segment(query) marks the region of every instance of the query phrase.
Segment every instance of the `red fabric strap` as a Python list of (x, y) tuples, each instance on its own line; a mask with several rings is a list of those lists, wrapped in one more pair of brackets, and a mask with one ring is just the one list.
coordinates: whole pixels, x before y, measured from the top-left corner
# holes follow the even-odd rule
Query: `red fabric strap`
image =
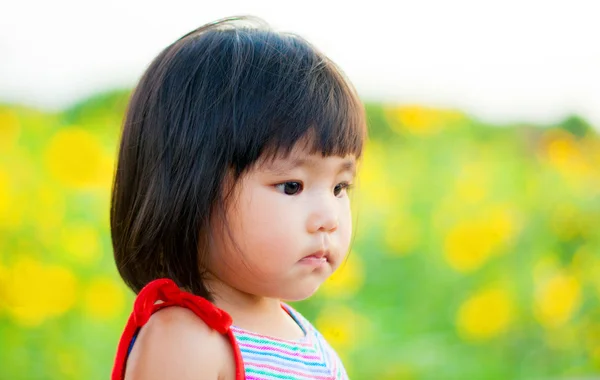
[[(226, 336), (233, 346), (235, 363), (235, 380), (245, 380), (245, 374), (241, 352), (231, 329), (232, 319), (226, 312), (218, 308), (206, 299), (181, 290), (171, 279), (157, 279), (147, 284), (139, 293), (135, 301), (133, 311), (128, 320), (123, 333), (120, 339), (112, 372), (111, 380), (124, 380), (125, 366), (131, 341), (140, 328), (145, 325), (154, 312), (169, 306), (178, 306), (186, 308), (192, 311), (211, 328)], [(156, 301), (163, 301), (157, 305)]]

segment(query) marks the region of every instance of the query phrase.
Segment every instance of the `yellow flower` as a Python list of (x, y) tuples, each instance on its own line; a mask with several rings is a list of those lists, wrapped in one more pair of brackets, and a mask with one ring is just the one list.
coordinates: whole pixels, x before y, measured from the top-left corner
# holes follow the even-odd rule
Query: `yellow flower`
[(71, 271), (64, 267), (56, 265), (49, 265), (45, 267), (44, 279), (46, 284), (46, 291), (42, 291), (40, 297), (46, 298), (46, 308), (48, 316), (58, 316), (63, 314), (69, 310), (74, 305), (76, 298), (76, 281), (75, 277)]
[(536, 286), (534, 312), (536, 318), (544, 327), (557, 327), (562, 325), (570, 319), (579, 306), (581, 301), (581, 286), (578, 279), (565, 273), (558, 272), (549, 278), (540, 281)]
[(0, 150), (5, 151), (5, 152), (11, 147), (15, 145), (17, 141), (20, 134), (20, 125), (17, 114), (12, 110), (6, 109), (2, 109), (0, 112)]
[(11, 204), (12, 200), (11, 201), (12, 195), (9, 191), (10, 187), (9, 175), (5, 171), (0, 168), (0, 220), (3, 226), (6, 222), (4, 220)]
[(390, 127), (397, 132), (407, 131), (412, 134), (422, 136), (429, 136), (437, 133), (451, 125), (464, 120), (464, 115), (459, 112), (450, 110), (442, 110), (414, 105), (409, 106), (404, 106), (388, 109), (386, 113)]
[[(520, 220), (515, 212), (514, 213), (509, 205), (498, 205), (490, 208), (481, 222), (488, 227), (491, 240), (493, 245), (497, 248), (499, 248), (512, 240), (520, 228)], [(498, 249), (494, 251), (497, 253), (502, 251)]]
[(514, 311), (513, 301), (507, 290), (500, 288), (491, 288), (479, 292), (475, 294), (461, 305), (457, 314), (457, 327), (460, 334), (464, 339), (471, 340), (483, 340), (492, 338), (501, 334), (507, 330), (513, 317)]
[(47, 318), (61, 315), (67, 311), (73, 306), (76, 296), (76, 279), (72, 272), (63, 267), (55, 265), (43, 265), (38, 261), (25, 257), (21, 257), (12, 265), (5, 282), (6, 309), (19, 324), (26, 326), (35, 326), (40, 324)]
[(355, 294), (362, 285), (364, 281), (364, 274), (363, 265), (358, 255), (354, 252), (349, 254), (348, 258), (321, 287), (321, 291), (325, 296), (333, 298), (347, 297)]
[(445, 239), (444, 248), (445, 246), (445, 257), (450, 266), (456, 270), (462, 272), (470, 272), (476, 270), (488, 260), (492, 252), (494, 242), (492, 237), (488, 228), (477, 221), (465, 221), (455, 226), (450, 230)]
[(351, 309), (345, 306), (339, 305), (327, 305), (319, 314), (316, 320), (315, 324), (317, 328), (329, 343), (337, 350), (346, 350), (354, 347), (369, 336), (370, 328), (369, 321), (363, 316), (355, 312)]
[(366, 146), (363, 158), (358, 168), (358, 179), (357, 183), (359, 187), (358, 198), (360, 209), (367, 209), (383, 213), (387, 213), (394, 204), (398, 196), (397, 192), (390, 185), (389, 174), (386, 170), (386, 156), (383, 144), (373, 141), (369, 141)]
[(547, 140), (546, 147), (546, 153), (551, 162), (558, 166), (562, 165), (565, 161), (569, 161), (571, 157), (578, 155), (578, 148), (574, 138), (570, 133), (563, 131), (556, 130), (547, 132), (546, 136)]
[(572, 186), (576, 190), (585, 192), (590, 180), (597, 175), (597, 171), (592, 162), (593, 156), (588, 157), (584, 150), (585, 142), (580, 142), (568, 132), (560, 130), (553, 130), (546, 133), (545, 155), (548, 162), (567, 180), (567, 184)]
[(480, 216), (455, 224), (448, 232), (444, 241), (445, 258), (452, 268), (461, 272), (470, 272), (479, 268), (494, 255), (504, 252), (503, 248), (511, 241), (518, 229), (518, 224), (515, 216), (506, 205), (498, 205), (490, 208)]
[[(590, 152), (590, 160), (593, 166), (597, 167), (600, 166), (600, 138), (594, 137), (590, 134), (585, 140), (586, 147), (588, 152)], [(596, 177), (598, 179), (600, 179), (600, 173), (597, 171), (595, 171)]]
[(67, 186), (78, 188), (98, 186), (101, 182), (106, 180), (103, 176), (104, 172), (110, 164), (106, 162), (106, 158), (102, 151), (102, 147), (96, 137), (84, 130), (77, 128), (70, 128), (58, 131), (52, 138), (46, 150), (46, 163), (50, 173)]
[(35, 195), (28, 210), (31, 219), (35, 218), (35, 227), (37, 230), (36, 234), (40, 242), (47, 245), (53, 245), (60, 236), (57, 233), (64, 222), (66, 213), (66, 197), (64, 191), (56, 186), (48, 185), (38, 187), (40, 188), (36, 189)]
[(96, 183), (104, 190), (109, 192), (112, 186), (116, 162), (114, 156), (104, 153), (101, 158), (99, 170), (99, 174)]
[(4, 283), (5, 289), (5, 298), (6, 304), (3, 305), (11, 316), (19, 323), (26, 326), (32, 326), (39, 325), (46, 317), (47, 312), (43, 309), (42, 305), (38, 303), (39, 297), (38, 290), (41, 286), (40, 280), (43, 276), (41, 264), (31, 259), (21, 258), (9, 270)]
[(547, 157), (551, 164), (553, 164), (557, 169), (562, 170), (567, 169), (576, 162), (581, 163), (582, 158), (582, 153), (578, 144), (574, 137), (570, 133), (563, 131), (552, 131), (547, 133), (546, 152)]
[(3, 227), (15, 229), (21, 225), (23, 221), (23, 211), (22, 206), (17, 200), (17, 195), (14, 190), (13, 185), (8, 172), (0, 168), (0, 227)]
[(93, 319), (108, 320), (117, 316), (123, 311), (125, 303), (125, 294), (122, 285), (110, 277), (97, 277), (90, 282), (85, 291), (84, 302), (85, 313)]
[(385, 151), (384, 153), (385, 146), (381, 143), (374, 140), (368, 140), (365, 145), (363, 157), (358, 168), (358, 177), (366, 183), (370, 183), (386, 178), (385, 167)]

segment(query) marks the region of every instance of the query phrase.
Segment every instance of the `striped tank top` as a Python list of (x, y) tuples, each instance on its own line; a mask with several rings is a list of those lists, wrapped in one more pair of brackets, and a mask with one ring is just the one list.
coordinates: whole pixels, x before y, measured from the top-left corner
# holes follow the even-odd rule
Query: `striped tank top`
[(330, 380), (347, 380), (348, 376), (339, 357), (322, 336), (301, 314), (288, 305), (282, 303), (283, 307), (305, 333), (304, 337), (297, 340), (287, 340), (268, 337), (251, 332), (232, 325), (231, 329), (240, 348), (247, 380), (295, 380), (299, 379)]

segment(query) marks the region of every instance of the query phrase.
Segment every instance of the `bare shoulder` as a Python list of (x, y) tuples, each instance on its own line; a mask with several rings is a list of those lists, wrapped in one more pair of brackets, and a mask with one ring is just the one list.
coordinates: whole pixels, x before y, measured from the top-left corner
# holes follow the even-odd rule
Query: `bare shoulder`
[(160, 310), (154, 314), (140, 331), (127, 362), (125, 380), (154, 380), (179, 379), (183, 380), (194, 379), (216, 380), (221, 379), (225, 380), (234, 378), (234, 366), (233, 351), (226, 337), (208, 327), (201, 319), (188, 309), (174, 306)]

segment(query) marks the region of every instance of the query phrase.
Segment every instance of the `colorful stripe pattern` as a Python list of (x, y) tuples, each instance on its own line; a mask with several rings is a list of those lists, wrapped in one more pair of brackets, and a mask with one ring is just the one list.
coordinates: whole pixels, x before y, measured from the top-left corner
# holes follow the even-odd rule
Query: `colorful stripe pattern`
[(298, 340), (288, 340), (278, 339), (261, 335), (244, 330), (234, 325), (231, 329), (240, 348), (245, 368), (246, 380), (304, 380), (308, 379), (317, 380), (347, 380), (348, 376), (338, 356), (325, 340), (321, 334), (299, 313), (289, 306), (284, 304), (285, 309), (305, 332), (305, 336)]

